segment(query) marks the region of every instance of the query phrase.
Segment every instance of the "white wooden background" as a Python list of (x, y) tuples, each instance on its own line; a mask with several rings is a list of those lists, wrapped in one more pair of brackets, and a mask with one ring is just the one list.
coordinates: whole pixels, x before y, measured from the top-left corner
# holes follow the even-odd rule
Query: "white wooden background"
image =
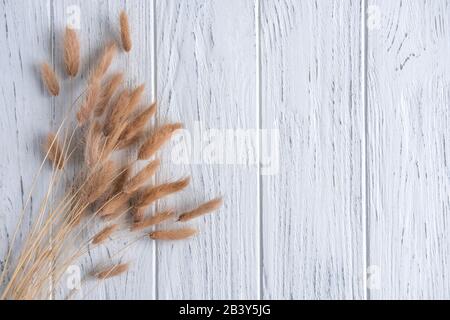
[[(127, 68), (130, 85), (147, 81), (147, 100), (158, 99), (160, 107), (156, 122), (183, 121), (191, 131), (199, 121), (208, 129), (274, 129), (279, 131), (279, 171), (267, 175), (262, 165), (192, 163), (184, 166), (171, 163), (168, 151), (163, 172), (155, 179), (161, 181), (175, 175), (192, 174), (193, 184), (181, 197), (169, 199), (171, 205), (182, 207), (219, 194), (224, 195), (225, 206), (216, 214), (197, 221), (201, 235), (187, 242), (175, 243), (142, 242), (132, 253), (134, 267), (124, 276), (103, 283), (88, 296), (93, 299), (375, 299), (450, 298), (450, 0), (146, 0), (3, 0), (0, 4), (0, 140), (0, 252), (3, 256), (41, 158), (40, 142), (46, 131), (56, 126), (65, 106), (78, 86), (66, 78), (62, 83), (72, 89), (55, 99), (48, 98), (39, 80), (36, 64), (48, 59), (61, 71), (61, 36), (73, 5), (80, 7), (82, 50), (87, 66), (82, 71), (84, 80), (101, 44), (112, 34), (117, 34), (117, 15), (122, 8), (128, 11), (133, 30), (134, 48), (129, 57), (122, 56), (119, 63)], [(263, 130), (250, 141), (242, 153), (263, 160)], [(109, 252), (95, 252), (83, 262), (87, 270), (107, 256)]]

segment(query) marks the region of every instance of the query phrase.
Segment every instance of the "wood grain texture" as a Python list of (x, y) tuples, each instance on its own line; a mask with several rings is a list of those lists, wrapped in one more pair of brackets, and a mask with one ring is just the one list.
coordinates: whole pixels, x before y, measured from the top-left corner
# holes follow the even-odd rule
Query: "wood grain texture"
[(450, 244), (449, 222), (450, 206), (450, 176), (448, 155), (450, 150), (449, 113), (450, 92), (449, 85), (450, 78), (448, 58), (450, 53), (449, 35), (450, 29), (449, 21), (450, 9), (448, 1), (387, 1), (369, 1), (372, 15), (369, 19), (381, 18), (378, 22), (374, 20), (368, 32), (368, 120), (369, 220), (370, 248), (369, 264), (378, 267), (380, 284), (369, 292), (372, 298), (389, 299), (417, 299), (450, 298), (450, 278), (449, 274)]
[(269, 299), (358, 299), (364, 297), (363, 266), (364, 257), (362, 201), (362, 161), (363, 115), (360, 72), (361, 64), (360, 1), (261, 1), (261, 36), (262, 128), (278, 128), (280, 133), (280, 161), (278, 174), (262, 176), (262, 193), (263, 297)]
[[(234, 148), (226, 148), (220, 135), (228, 129), (254, 129), (257, 123), (256, 112), (256, 45), (254, 11), (254, 1), (156, 1), (157, 65), (157, 95), (160, 106), (158, 122), (181, 121), (185, 123), (193, 147), (189, 161), (177, 165), (177, 152), (167, 152), (162, 171), (167, 174), (158, 176), (159, 182), (192, 174), (191, 186), (179, 196), (160, 202), (159, 209), (170, 206), (178, 210), (191, 208), (202, 201), (210, 199), (220, 194), (224, 196), (224, 208), (214, 214), (189, 223), (201, 229), (200, 235), (186, 242), (176, 243), (157, 243), (157, 290), (159, 299), (197, 299), (258, 298), (259, 273), (258, 246), (259, 233), (258, 218), (257, 169), (255, 165), (236, 164), (233, 160), (228, 165), (222, 158), (226, 155), (236, 155)], [(251, 138), (243, 148), (241, 156), (254, 154), (257, 140)], [(211, 132), (204, 132), (199, 136), (195, 136), (195, 128), (200, 123), (204, 130), (215, 129)], [(212, 161), (205, 161), (204, 156), (214, 152)], [(216, 152), (207, 149), (218, 147)]]
[[(6, 255), (12, 242), (20, 215), (32, 188), (32, 182), (43, 158), (41, 145), (45, 138), (52, 119), (52, 100), (40, 80), (39, 64), (51, 58), (51, 28), (50, 1), (29, 2), (25, 7), (23, 1), (1, 1), (0, 6), (0, 69), (2, 73), (0, 80), (1, 99), (0, 134), (2, 149), (0, 156), (0, 251), (2, 271)], [(50, 175), (43, 172), (33, 195), (27, 205), (22, 226), (13, 244), (15, 248), (20, 247), (30, 229), (37, 206), (45, 191)], [(17, 251), (13, 250), (13, 263), (18, 256)]]

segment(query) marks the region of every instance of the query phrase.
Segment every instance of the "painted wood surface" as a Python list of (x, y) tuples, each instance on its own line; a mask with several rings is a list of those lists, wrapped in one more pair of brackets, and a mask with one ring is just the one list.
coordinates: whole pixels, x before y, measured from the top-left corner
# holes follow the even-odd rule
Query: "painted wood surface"
[(368, 80), (367, 84), (368, 102), (367, 134), (368, 152), (368, 188), (369, 264), (378, 275), (370, 294), (372, 298), (393, 299), (411, 299), (450, 298), (450, 279), (448, 271), (450, 254), (449, 216), (450, 212), (450, 173), (448, 160), (450, 139), (449, 123), (450, 75), (450, 66), (447, 58), (450, 54), (449, 33), (450, 2), (446, 1), (370, 1), (368, 40)]
[[(448, 82), (450, 73), (448, 32), (450, 11), (448, 1), (329, 0), (281, 1), (257, 0), (208, 1), (158, 0), (73, 0), (5, 0), (0, 3), (1, 136), (0, 171), (0, 255), (6, 254), (19, 214), (43, 156), (40, 145), (44, 134), (58, 126), (68, 102), (78, 95), (103, 42), (118, 35), (117, 13), (126, 8), (132, 23), (134, 46), (130, 56), (121, 54), (113, 69), (126, 68), (128, 86), (147, 82), (146, 101), (157, 100), (159, 109), (153, 125), (181, 120), (187, 129), (159, 154), (164, 164), (154, 184), (191, 175), (191, 186), (176, 197), (158, 202), (150, 211), (171, 207), (181, 212), (221, 193), (225, 206), (215, 214), (188, 224), (200, 228), (200, 235), (186, 242), (172, 243), (140, 242), (121, 259), (134, 261), (128, 274), (93, 287), (88, 280), (84, 292), (89, 299), (282, 299), (449, 298), (450, 282), (447, 269), (450, 257), (449, 216), (450, 199)], [(64, 79), (61, 58), (62, 33), (75, 11), (79, 10), (84, 66), (79, 80)], [(37, 65), (47, 59), (61, 75), (64, 90), (59, 98), (49, 98), (39, 80)], [(118, 239), (110, 249), (92, 250), (79, 264), (87, 273), (129, 242)], [(25, 215), (25, 228), (17, 237), (22, 242), (48, 178), (45, 172)], [(55, 292), (55, 298), (63, 298), (67, 292)]]
[(262, 176), (263, 284), (264, 298), (305, 299), (359, 299), (364, 297), (363, 265), (364, 257), (363, 237), (362, 182), (363, 137), (364, 133), (360, 70), (361, 66), (361, 7), (359, 1), (262, 1), (261, 12), (261, 64), (262, 126), (267, 129), (276, 128), (280, 131), (280, 155), (279, 172)]

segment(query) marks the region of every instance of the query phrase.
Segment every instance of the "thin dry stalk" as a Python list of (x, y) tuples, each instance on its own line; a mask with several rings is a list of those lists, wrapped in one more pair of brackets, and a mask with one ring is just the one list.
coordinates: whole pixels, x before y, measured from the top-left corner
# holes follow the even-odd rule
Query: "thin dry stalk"
[(188, 186), (191, 178), (185, 178), (174, 182), (162, 184), (158, 186), (154, 187), (147, 187), (142, 189), (139, 193), (140, 195), (137, 201), (136, 207), (141, 208), (146, 207), (152, 203), (164, 197), (182, 190)]
[(117, 224), (113, 224), (111, 225), (106, 227), (95, 236), (94, 237), (92, 241), (92, 244), (100, 244), (104, 242), (118, 229), (119, 225)]
[(164, 211), (156, 214), (139, 222), (137, 222), (133, 223), (131, 230), (136, 231), (140, 230), (159, 224), (163, 222), (174, 218), (175, 216), (174, 210), (169, 209), (169, 210)]
[(154, 175), (160, 166), (160, 161), (161, 160), (157, 159), (153, 161), (152, 161), (148, 164), (137, 174), (125, 184), (123, 189), (124, 193), (131, 194), (141, 187), (144, 184)]
[(55, 134), (51, 133), (48, 133), (46, 141), (44, 145), (45, 150), (48, 154), (48, 158), (53, 164), (57, 169), (63, 169), (65, 162), (63, 149), (61, 147)]
[(173, 124), (169, 124), (165, 125), (160, 128), (144, 142), (139, 151), (138, 158), (140, 160), (144, 160), (149, 158), (155, 154), (172, 136), (175, 132), (184, 126), (180, 123), (175, 123)]
[(68, 27), (66, 27), (64, 38), (64, 62), (66, 71), (69, 76), (74, 77), (77, 75), (79, 69), (80, 63), (80, 43), (76, 31)]
[(142, 131), (149, 120), (156, 112), (156, 103), (154, 103), (151, 105), (143, 111), (132, 120), (131, 121), (125, 130), (121, 137), (121, 140), (127, 141), (137, 136)]
[(124, 264), (120, 264), (106, 268), (96, 274), (97, 279), (106, 279), (117, 276), (121, 274), (126, 272), (129, 268), (129, 264), (127, 263), (122, 263)]
[(43, 63), (41, 66), (41, 76), (44, 83), (49, 93), (53, 96), (58, 96), (60, 91), (60, 88), (58, 79), (55, 73), (51, 67), (47, 63)]
[(132, 46), (131, 35), (129, 23), (128, 18), (128, 16), (125, 11), (121, 11), (120, 16), (120, 25), (121, 37), (123, 49), (127, 52), (131, 51)]
[(100, 95), (95, 111), (95, 116), (99, 117), (103, 114), (111, 99), (116, 91), (122, 83), (124, 78), (124, 77), (123, 73), (118, 73), (114, 75), (113, 75), (106, 84), (102, 87)]
[(197, 218), (201, 216), (212, 212), (220, 208), (223, 203), (223, 202), (222, 198), (218, 198), (211, 200), (188, 212), (182, 213), (177, 221), (184, 222)]
[(192, 228), (180, 228), (182, 229), (169, 230), (159, 231), (155, 231), (149, 234), (149, 238), (156, 240), (182, 240), (193, 236), (197, 234), (199, 230)]

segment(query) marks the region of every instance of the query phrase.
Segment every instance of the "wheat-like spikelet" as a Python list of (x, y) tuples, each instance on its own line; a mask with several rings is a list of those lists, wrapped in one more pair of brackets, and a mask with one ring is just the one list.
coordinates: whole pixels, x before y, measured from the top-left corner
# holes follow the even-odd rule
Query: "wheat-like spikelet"
[(136, 223), (138, 223), (144, 220), (145, 214), (145, 208), (140, 208), (132, 207), (131, 210), (131, 214), (133, 218), (133, 222)]
[(109, 111), (106, 117), (105, 121), (104, 132), (105, 136), (109, 136), (114, 129), (122, 123), (124, 111), (127, 107), (130, 100), (130, 96), (128, 90), (123, 90), (120, 94), (115, 103)]
[(41, 76), (44, 83), (49, 93), (53, 96), (58, 96), (60, 91), (60, 88), (58, 79), (55, 73), (51, 67), (47, 63), (43, 63), (41, 66)]
[(119, 150), (123, 149), (136, 145), (140, 144), (144, 139), (146, 134), (145, 131), (139, 131), (141, 132), (136, 132), (136, 134), (132, 137), (128, 139), (122, 139), (122, 136), (119, 140), (116, 148)]
[(89, 84), (86, 95), (85, 99), (79, 110), (77, 114), (77, 119), (79, 123), (80, 124), (84, 124), (90, 117), (92, 112), (95, 108), (98, 101), (101, 86), (99, 81), (95, 79), (94, 80), (96, 81), (91, 81)]
[(92, 239), (92, 244), (100, 244), (104, 242), (118, 229), (119, 225), (117, 224), (113, 224), (111, 225), (106, 227), (94, 236), (93, 241)]
[(103, 77), (109, 68), (116, 54), (117, 50), (116, 44), (114, 42), (110, 42), (104, 49), (100, 58), (99, 62), (92, 75), (90, 81), (100, 81)]
[(96, 274), (96, 277), (100, 279), (105, 279), (117, 276), (121, 274), (126, 272), (129, 268), (129, 264), (127, 263), (123, 263), (117, 265), (106, 268), (100, 271)]
[(126, 210), (129, 205), (130, 197), (130, 195), (124, 193), (120, 193), (118, 194), (113, 196), (103, 207), (99, 213), (100, 217), (106, 217), (108, 216), (117, 217), (114, 215), (122, 213), (125, 209)]
[(140, 230), (159, 224), (163, 222), (174, 218), (175, 214), (173, 210), (169, 209), (162, 212), (157, 213), (152, 216), (142, 220), (142, 221), (137, 222), (135, 221), (132, 226), (131, 231), (136, 231)]
[(121, 168), (119, 176), (115, 179), (113, 186), (113, 194), (117, 194), (123, 190), (125, 185), (129, 179), (131, 174), (131, 169), (130, 164), (126, 164)]
[(156, 240), (182, 240), (193, 236), (197, 234), (199, 230), (192, 228), (181, 228), (179, 229), (171, 230), (155, 231), (149, 234), (149, 238)]
[(128, 194), (130, 194), (137, 190), (139, 188), (148, 181), (148, 179), (152, 177), (156, 172), (158, 169), (160, 165), (160, 161), (161, 160), (157, 159), (153, 161), (152, 161), (148, 164), (138, 173), (124, 185), (123, 191)]
[(127, 52), (131, 51), (132, 46), (131, 35), (129, 23), (128, 18), (128, 16), (124, 10), (120, 14), (120, 25), (121, 37), (123, 49)]
[(135, 206), (138, 208), (146, 207), (152, 203), (164, 197), (182, 190), (188, 186), (190, 181), (189, 177), (170, 183), (165, 183), (155, 187), (147, 187), (139, 191), (139, 197)]
[(50, 132), (47, 136), (46, 141), (44, 145), (45, 152), (48, 154), (48, 159), (52, 162), (55, 167), (59, 169), (63, 169), (65, 162), (63, 150), (61, 147), (55, 134), (51, 133)]
[(104, 144), (103, 143), (104, 138), (102, 130), (102, 126), (99, 121), (96, 121), (91, 123), (90, 127), (87, 133), (85, 147), (84, 157), (86, 165), (90, 168), (95, 167), (99, 162), (101, 158), (102, 149)]
[(132, 139), (138, 135), (142, 131), (149, 120), (156, 112), (156, 103), (154, 103), (140, 113), (132, 120), (129, 123), (121, 137), (121, 140), (126, 141), (130, 141), (128, 140)]
[(124, 78), (124, 77), (123, 73), (118, 73), (114, 75), (113, 75), (105, 85), (103, 85), (98, 101), (95, 111), (95, 116), (99, 117), (103, 114), (111, 99), (116, 91), (122, 83)]
[(86, 203), (89, 204), (93, 203), (95, 201), (107, 191), (110, 185), (114, 178), (117, 169), (116, 165), (112, 160), (108, 160), (108, 161), (101, 165), (88, 179), (88, 181), (85, 187), (85, 191)]
[(139, 103), (140, 102), (145, 91), (145, 84), (142, 84), (137, 87), (130, 93), (130, 97), (129, 102), (127, 107), (124, 111), (123, 118), (127, 117), (132, 113)]
[(180, 123), (175, 123), (173, 124), (169, 124), (165, 125), (160, 128), (144, 142), (139, 151), (138, 156), (138, 160), (144, 160), (149, 158), (155, 154), (172, 136), (175, 132), (184, 126)]
[(178, 221), (183, 222), (185, 222), (196, 218), (216, 210), (222, 206), (223, 202), (222, 198), (217, 198), (212, 200), (211, 200), (188, 212), (181, 214), (178, 220)]
[(79, 69), (80, 63), (80, 45), (78, 37), (76, 31), (68, 27), (66, 27), (64, 38), (64, 62), (66, 71), (69, 76), (74, 77), (77, 75)]

